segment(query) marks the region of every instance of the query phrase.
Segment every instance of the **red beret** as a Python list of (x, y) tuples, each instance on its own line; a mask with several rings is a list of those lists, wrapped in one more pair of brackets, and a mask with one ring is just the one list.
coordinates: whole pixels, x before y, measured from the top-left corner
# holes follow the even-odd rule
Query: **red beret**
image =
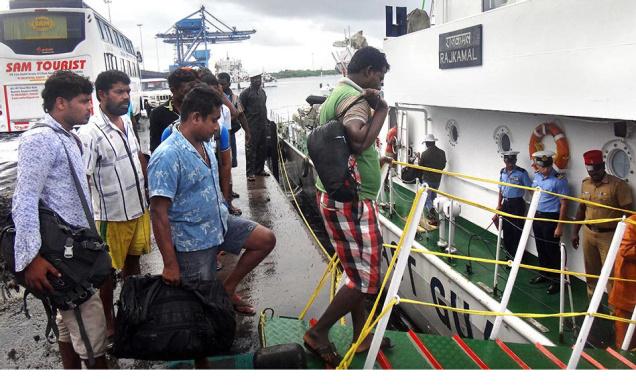
[(585, 164), (586, 165), (595, 165), (603, 163), (603, 154), (601, 150), (591, 150), (586, 152), (585, 152), (583, 156)]

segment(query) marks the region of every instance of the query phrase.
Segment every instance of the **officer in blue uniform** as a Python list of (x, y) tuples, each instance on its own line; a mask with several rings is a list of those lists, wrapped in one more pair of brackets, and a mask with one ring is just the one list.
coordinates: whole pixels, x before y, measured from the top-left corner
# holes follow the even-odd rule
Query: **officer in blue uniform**
[[(554, 222), (534, 221), (533, 228), (540, 266), (555, 269), (560, 269), (560, 239), (563, 234), (563, 224)], [(565, 195), (569, 194), (568, 182), (564, 174), (558, 173), (552, 168), (554, 152), (540, 151), (532, 155), (537, 169), (532, 186), (539, 187), (543, 190)], [(566, 220), (567, 200), (547, 193), (542, 192), (540, 198), (535, 218)], [(541, 272), (541, 274), (530, 281), (530, 284), (549, 283), (547, 294), (553, 294), (559, 292), (558, 277), (556, 273)]]
[[(526, 203), (524, 199), (525, 189), (506, 186), (500, 186), (499, 191), (497, 209), (504, 212), (514, 215), (524, 216), (526, 213)], [(501, 169), (500, 174), (499, 181), (516, 185), (530, 187), (532, 183), (526, 170), (516, 165), (518, 151), (507, 151), (502, 153), (505, 167)], [(510, 257), (514, 257), (518, 246), (522, 231), (524, 220), (507, 217), (505, 217), (502, 226), (504, 248)], [(498, 225), (498, 218), (494, 217), (495, 225)]]

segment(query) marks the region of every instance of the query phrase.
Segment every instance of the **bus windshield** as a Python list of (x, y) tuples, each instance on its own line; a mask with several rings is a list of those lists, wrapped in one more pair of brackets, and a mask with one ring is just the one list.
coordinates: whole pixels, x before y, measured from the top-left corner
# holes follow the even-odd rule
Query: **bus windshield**
[(143, 91), (149, 91), (164, 90), (169, 89), (169, 86), (167, 80), (147, 81), (143, 80), (142, 85)]
[(15, 54), (28, 55), (46, 55), (66, 53), (72, 52), (78, 44), (82, 42), (85, 38), (84, 14), (68, 12), (46, 12), (13, 13), (0, 15), (0, 42), (12, 49)]

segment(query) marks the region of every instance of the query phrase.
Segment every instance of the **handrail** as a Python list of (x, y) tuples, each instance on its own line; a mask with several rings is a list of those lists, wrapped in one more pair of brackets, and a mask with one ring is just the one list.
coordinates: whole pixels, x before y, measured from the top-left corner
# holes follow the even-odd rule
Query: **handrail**
[[(501, 182), (497, 180), (479, 177), (461, 173), (441, 170), (397, 161), (393, 161), (393, 164), (429, 172), (436, 173), (453, 177), (476, 181), (503, 186), (511, 187), (521, 189), (528, 191), (537, 191), (537, 188), (530, 187), (509, 183)], [(584, 204), (630, 214), (636, 214), (636, 211), (634, 211), (618, 208), (587, 200), (543, 190), (543, 193), (549, 194), (561, 198)]]

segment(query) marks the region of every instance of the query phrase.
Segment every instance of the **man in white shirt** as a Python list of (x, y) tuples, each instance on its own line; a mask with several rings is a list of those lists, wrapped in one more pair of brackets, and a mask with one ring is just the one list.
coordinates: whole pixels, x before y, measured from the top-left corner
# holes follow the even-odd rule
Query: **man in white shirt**
[[(99, 74), (95, 82), (97, 98), (100, 103), (88, 124), (78, 128), (78, 134), (83, 143), (84, 151), (83, 158), (89, 180), (97, 228), (109, 247), (113, 268), (122, 271), (123, 278), (140, 273), (139, 258), (150, 251), (150, 221), (145, 183), (146, 163), (135, 135), (132, 123), (126, 114), (130, 104), (130, 79), (125, 73), (115, 70), (109, 70)], [(107, 322), (107, 337), (114, 335), (113, 302), (113, 282), (111, 277), (100, 289)]]

